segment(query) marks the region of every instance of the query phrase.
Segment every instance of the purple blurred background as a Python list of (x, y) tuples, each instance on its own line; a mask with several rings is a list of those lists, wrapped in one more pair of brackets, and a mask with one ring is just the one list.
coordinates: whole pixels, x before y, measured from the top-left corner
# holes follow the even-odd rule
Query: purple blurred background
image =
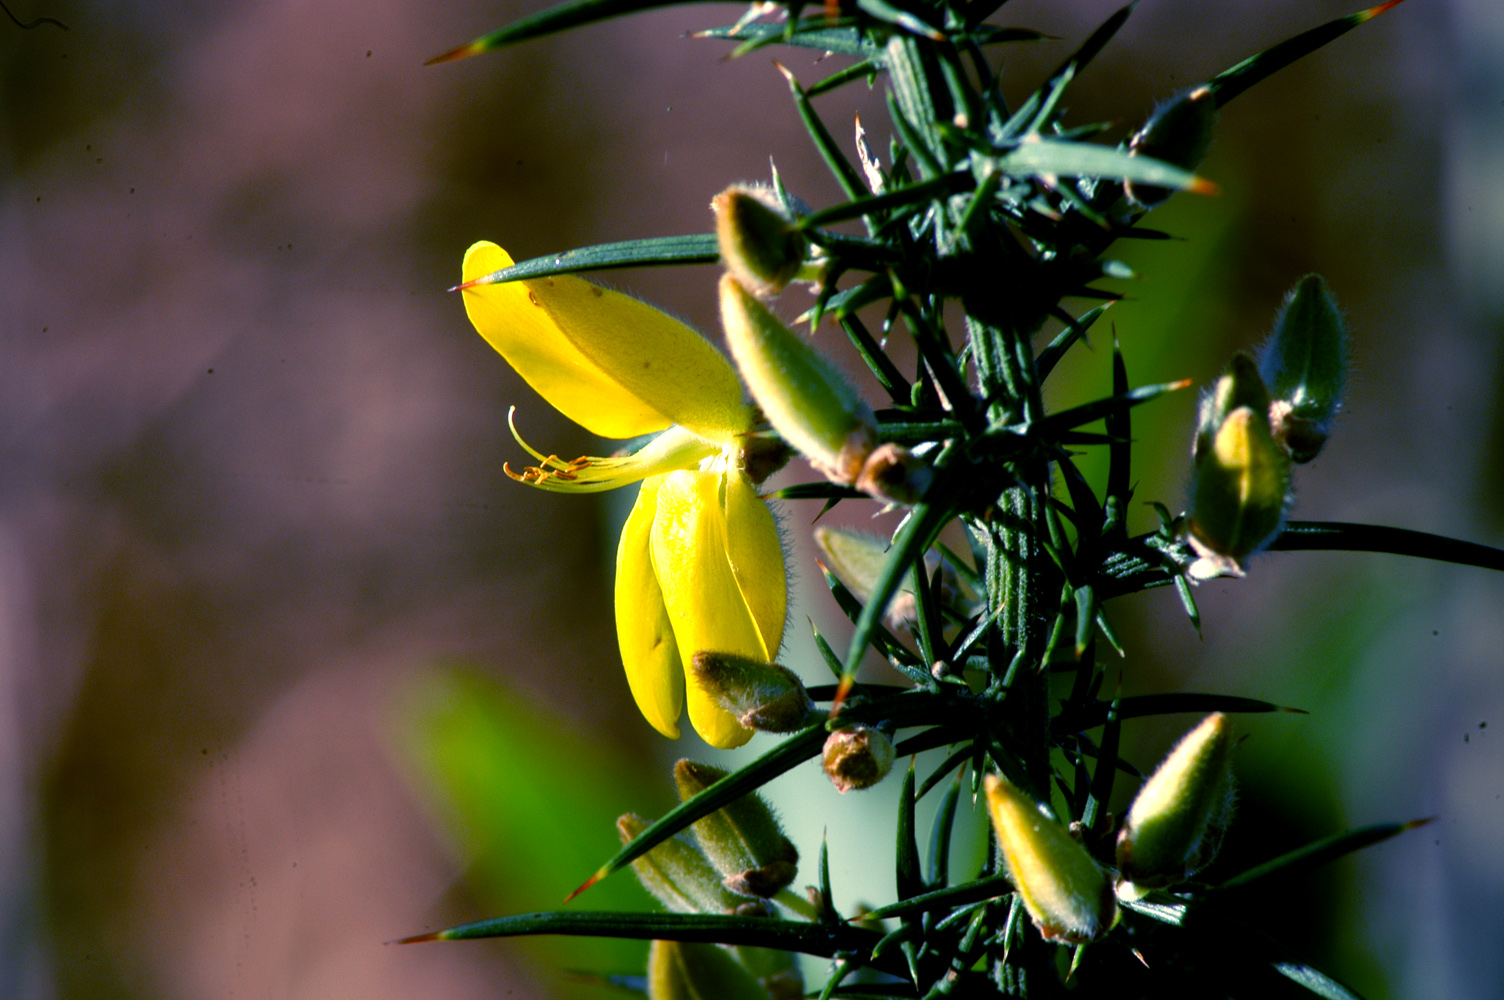
[[(500, 463), (521, 457), (503, 421), (512, 402), (528, 438), (562, 454), (589, 452), (592, 442), (537, 400), (469, 327), (451, 285), (470, 241), (495, 238), (520, 259), (594, 242), (708, 230), (708, 199), (730, 181), (767, 178), (770, 153), (791, 190), (818, 207), (837, 195), (810, 151), (767, 52), (727, 63), (724, 45), (683, 36), (736, 17), (736, 6), (672, 8), (428, 70), (422, 60), (542, 5), (236, 1), (213, 4), (15, 0), (18, 17), (58, 16), (72, 29), (0, 30), (0, 997), (479, 997), (552, 988), (554, 970), (525, 968), (500, 945), (382, 947), (382, 941), (434, 927), (464, 863), (429, 824), (389, 747), (393, 698), (416, 673), (461, 656), (648, 762), (665, 750), (631, 708), (613, 649), (606, 502), (542, 495), (506, 481)], [(1219, 199), (1177, 199), (1152, 221), (1189, 239), (1127, 251), (1142, 276), (1114, 316), (1135, 381), (1215, 377), (1231, 350), (1257, 345), (1286, 289), (1320, 269), (1348, 312), (1355, 339), (1351, 397), (1328, 453), (1300, 475), (1297, 517), (1396, 524), (1504, 545), (1499, 344), (1504, 315), (1504, 9), (1496, 0), (1413, 0), (1229, 104), (1205, 174), (1224, 186)], [(1127, 690), (1206, 689), (1267, 698), (1314, 714), (1250, 719), (1239, 763), (1249, 816), (1267, 805), (1287, 824), (1234, 836), (1227, 850), (1254, 860), (1347, 825), (1436, 815), (1436, 823), (1329, 873), (1336, 903), (1289, 918), (1296, 935), (1372, 996), (1498, 997), (1504, 988), (1504, 582), (1482, 571), (1349, 554), (1285, 554), (1259, 560), (1248, 580), (1201, 588), (1204, 635), (1198, 642), (1168, 590), (1123, 600), (1109, 610), (1130, 644)], [(1161, 98), (1293, 33), (1353, 10), (1337, 0), (1148, 0), (1071, 94), (1072, 120), (1134, 124)], [(1009, 99), (1020, 100), (1115, 5), (1017, 2), (997, 18), (1063, 39), (1006, 50)], [(1169, 446), (1142, 450), (1139, 498), (1181, 502), (1192, 399), (1185, 393), (1136, 430), (1168, 429)], [(714, 332), (712, 270), (687, 268), (607, 279)], [(880, 95), (857, 87), (819, 101), (833, 132), (847, 142), (853, 100), (878, 148), (888, 136)], [(1184, 718), (1130, 732), (1130, 754), (1147, 766), (1184, 726)], [(1107, 386), (1105, 351), (1061, 374), (1072, 399)], [(844, 63), (797, 52), (779, 56), (807, 84)], [(840, 629), (818, 593), (800, 606)], [(819, 581), (805, 546), (794, 574)]]

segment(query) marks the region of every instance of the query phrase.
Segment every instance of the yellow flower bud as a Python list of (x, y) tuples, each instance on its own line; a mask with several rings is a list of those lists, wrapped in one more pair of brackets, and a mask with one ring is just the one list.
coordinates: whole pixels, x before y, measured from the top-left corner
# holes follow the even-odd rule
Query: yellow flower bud
[[(706, 856), (722, 877), (725, 887), (740, 895), (770, 898), (789, 885), (797, 873), (798, 851), (785, 836), (771, 808), (754, 790), (694, 823), (695, 834)], [(687, 760), (681, 760), (675, 764), (674, 774), (681, 799), (687, 800), (727, 776), (724, 770)]]
[(868, 788), (882, 780), (892, 769), (895, 753), (891, 740), (876, 728), (858, 725), (852, 728), (834, 731), (826, 740), (823, 750), (823, 768), (840, 793)]
[(1112, 887), (1104, 870), (1043, 805), (1039, 805), (1004, 778), (990, 773), (984, 781), (992, 822), (1009, 875), (1030, 916), (1044, 939), (1080, 945), (1100, 937), (1111, 927), (1117, 912)]
[[(645, 889), (670, 911), (680, 913), (726, 914), (732, 911), (745, 900), (723, 885), (722, 879), (701, 851), (681, 837), (672, 837), (632, 862), (632, 867)], [(627, 844), (647, 829), (648, 824), (637, 815), (627, 814), (618, 819), (617, 826), (622, 843)]]
[(848, 486), (856, 481), (876, 444), (875, 425), (871, 411), (841, 373), (773, 315), (729, 273), (721, 278), (720, 297), (722, 319), (731, 354), (750, 392), (774, 429), (831, 480)]
[(1188, 539), (1201, 558), (1190, 568), (1194, 579), (1226, 573), (1241, 575), (1243, 560), (1269, 543), (1282, 527), (1290, 491), (1290, 457), (1274, 440), (1269, 427), (1269, 397), (1251, 358), (1239, 353), (1213, 391), (1204, 398), (1195, 442)]
[(791, 732), (810, 724), (815, 710), (802, 682), (793, 672), (777, 663), (763, 662), (734, 654), (700, 651), (692, 659), (691, 674), (704, 690), (723, 708), (737, 717), (742, 725), (754, 730), (781, 733)]
[(647, 994), (650, 1000), (769, 1000), (769, 995), (748, 970), (738, 963), (726, 949), (714, 944), (654, 940), (650, 946), (647, 981)]
[(753, 294), (764, 298), (777, 294), (797, 275), (803, 262), (806, 246), (805, 238), (784, 213), (775, 195), (767, 189), (734, 185), (717, 195), (712, 202), (717, 222), (717, 235), (720, 254), (729, 271), (741, 285)]
[(1177, 884), (1210, 862), (1220, 845), (1232, 803), (1231, 758), (1232, 746), (1231, 727), (1224, 714), (1218, 713), (1209, 716), (1180, 741), (1142, 787), (1131, 806), (1117, 840), (1117, 861), (1122, 878), (1143, 889), (1156, 888)]

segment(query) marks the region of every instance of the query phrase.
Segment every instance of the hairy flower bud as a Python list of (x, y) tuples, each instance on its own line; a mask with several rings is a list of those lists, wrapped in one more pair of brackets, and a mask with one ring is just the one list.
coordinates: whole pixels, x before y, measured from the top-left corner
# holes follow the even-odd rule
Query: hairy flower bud
[(749, 971), (736, 961), (730, 952), (716, 944), (655, 940), (650, 946), (647, 981), (648, 1000), (705, 1000), (712, 997), (716, 1000), (768, 1000), (769, 995)]
[[(645, 889), (671, 912), (688, 913), (724, 914), (732, 911), (745, 900), (723, 885), (722, 879), (702, 852), (682, 837), (671, 837), (630, 864)], [(622, 843), (627, 844), (647, 829), (648, 824), (637, 815), (627, 814), (618, 819), (617, 826)]]
[(1340, 405), (1347, 369), (1347, 335), (1344, 321), (1326, 282), (1316, 274), (1304, 277), (1288, 295), (1275, 324), (1275, 331), (1260, 353), (1259, 368), (1273, 401), (1269, 416), (1275, 441), (1286, 447), (1295, 463), (1306, 463), (1317, 456), (1327, 440), (1332, 419)]
[(852, 728), (834, 731), (826, 740), (823, 750), (823, 768), (840, 793), (868, 788), (882, 780), (891, 770), (896, 755), (891, 740), (877, 728), (859, 725)]
[[(722, 877), (726, 888), (741, 895), (770, 898), (789, 885), (797, 874), (798, 852), (784, 834), (771, 809), (758, 793), (750, 792), (694, 823), (695, 834), (706, 856)], [(674, 774), (681, 800), (687, 800), (727, 776), (723, 770), (688, 760), (681, 760), (675, 764)]]
[(784, 213), (775, 195), (769, 189), (734, 185), (715, 196), (711, 204), (716, 216), (718, 244), (721, 257), (730, 272), (742, 286), (756, 296), (764, 298), (777, 294), (797, 275), (803, 262), (806, 248), (805, 238)]
[(723, 708), (738, 717), (742, 725), (755, 730), (782, 733), (792, 732), (810, 724), (816, 712), (802, 682), (792, 671), (775, 662), (763, 662), (734, 654), (700, 651), (692, 657), (691, 672), (700, 685)]
[(1232, 803), (1231, 757), (1232, 749), (1231, 727), (1224, 714), (1218, 713), (1209, 716), (1181, 740), (1141, 788), (1130, 807), (1117, 841), (1117, 861), (1122, 878), (1140, 888), (1157, 888), (1177, 884), (1210, 862), (1220, 846)]
[(992, 822), (1009, 875), (1035, 925), (1045, 939), (1078, 945), (1097, 939), (1109, 929), (1116, 917), (1116, 902), (1106, 872), (1043, 805), (1038, 804), (1004, 778), (990, 773), (984, 783)]
[(1242, 561), (1268, 544), (1281, 528), (1290, 492), (1289, 457), (1274, 441), (1269, 426), (1267, 393), (1251, 359), (1239, 353), (1212, 393), (1202, 400), (1201, 417), (1195, 442), (1188, 539), (1201, 558), (1191, 569), (1192, 577), (1203, 578), (1223, 573), (1242, 574)]
[[(1203, 85), (1185, 91), (1157, 106), (1144, 125), (1129, 141), (1130, 155), (1151, 157), (1169, 164), (1193, 171), (1202, 163), (1209, 149), (1216, 120), (1216, 99), (1210, 88)], [(1145, 208), (1153, 208), (1167, 200), (1174, 190), (1157, 186), (1129, 182), (1124, 185), (1125, 192), (1130, 199)]]
[(869, 408), (840, 372), (772, 314), (729, 273), (721, 278), (720, 297), (722, 319), (731, 354), (750, 392), (774, 429), (831, 480), (848, 486), (856, 481), (876, 444), (874, 419)]

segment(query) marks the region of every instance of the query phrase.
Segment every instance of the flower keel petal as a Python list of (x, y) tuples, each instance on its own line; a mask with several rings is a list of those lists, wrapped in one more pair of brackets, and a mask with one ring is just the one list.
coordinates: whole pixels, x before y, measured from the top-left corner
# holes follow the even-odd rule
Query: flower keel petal
[(658, 731), (670, 738), (679, 738), (678, 721), (684, 702), (684, 671), (665, 602), (653, 567), (651, 547), (652, 528), (657, 508), (659, 476), (644, 481), (635, 504), (622, 531), (618, 549), (615, 586), (615, 607), (619, 647), (630, 689), (642, 714)]

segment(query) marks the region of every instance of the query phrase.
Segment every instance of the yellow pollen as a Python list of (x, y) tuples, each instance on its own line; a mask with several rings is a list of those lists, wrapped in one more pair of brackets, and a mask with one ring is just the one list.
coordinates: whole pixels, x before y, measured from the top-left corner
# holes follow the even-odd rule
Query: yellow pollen
[(520, 474), (512, 470), (509, 463), (504, 463), (503, 470), (513, 480), (531, 485), (537, 485), (552, 479), (556, 479), (568, 482), (578, 480), (578, 473), (594, 464), (589, 456), (581, 456), (567, 463), (552, 454), (540, 459), (540, 466), (526, 466)]

